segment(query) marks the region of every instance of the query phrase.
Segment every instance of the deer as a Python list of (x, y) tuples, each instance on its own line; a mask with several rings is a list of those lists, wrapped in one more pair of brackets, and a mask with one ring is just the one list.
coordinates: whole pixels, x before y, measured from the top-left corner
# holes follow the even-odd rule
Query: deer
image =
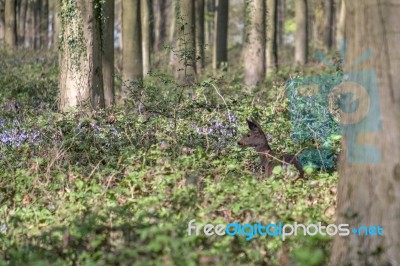
[(253, 147), (259, 155), (262, 170), (268, 178), (272, 175), (272, 171), (275, 166), (281, 165), (283, 169), (286, 169), (289, 164), (291, 164), (299, 171), (299, 175), (293, 182), (304, 178), (304, 172), (301, 164), (297, 155), (293, 154), (288, 154), (277, 157), (269, 145), (267, 138), (264, 132), (258, 123), (253, 119), (250, 120), (246, 119), (250, 131), (237, 142), (238, 145), (244, 147)]

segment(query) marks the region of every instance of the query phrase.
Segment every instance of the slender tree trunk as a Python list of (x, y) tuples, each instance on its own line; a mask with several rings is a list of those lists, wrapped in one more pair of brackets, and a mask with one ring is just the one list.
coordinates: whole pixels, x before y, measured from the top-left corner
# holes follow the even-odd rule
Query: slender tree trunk
[(259, 84), (263, 81), (265, 74), (265, 55), (266, 45), (265, 47), (266, 39), (266, 4), (264, 0), (246, 0), (245, 5), (246, 5), (245, 16), (246, 14), (245, 23), (246, 21), (245, 30), (244, 59), (244, 64), (245, 84), (249, 86), (255, 86)]
[(25, 28), (27, 17), (27, 10), (28, 0), (21, 0), (20, 3), (20, 7), (18, 29), (18, 45), (23, 47), (25, 43)]
[(0, 43), (2, 43), (4, 42), (5, 30), (5, 4), (4, 2), (0, 2)]
[(5, 3), (5, 42), (7, 46), (11, 48), (15, 48), (17, 43), (17, 39), (16, 20), (16, 1), (14, 0), (6, 0)]
[(33, 0), (34, 4), (34, 49), (39, 49), (41, 46), (41, 16), (42, 16), (41, 12), (42, 0)]
[[(344, 82), (348, 88), (362, 88), (350, 92), (356, 95), (352, 98), (359, 100), (359, 106), (365, 106), (366, 115), (361, 117), (345, 130), (345, 137), (342, 145), (343, 149), (340, 165), (337, 201), (337, 225), (342, 223), (349, 224), (349, 230), (363, 226), (376, 226), (375, 231), (376, 236), (359, 236), (351, 232), (349, 236), (335, 236), (331, 258), (331, 265), (400, 265), (400, 142), (400, 91), (397, 86), (400, 82), (400, 54), (399, 45), (400, 33), (398, 29), (400, 22), (400, 6), (389, 0), (376, 1), (372, 0), (354, 0), (346, 2), (346, 19), (345, 23), (347, 43), (346, 66), (353, 66), (365, 52), (370, 51), (371, 57), (358, 64), (357, 69), (351, 68), (347, 69), (349, 80), (356, 79), (357, 83)], [(378, 225), (383, 229), (383, 236), (379, 236)], [(377, 82), (373, 79), (376, 72)]]
[(123, 49), (123, 45), (122, 26), (122, 0), (120, 0), (115, 2), (115, 10), (116, 8), (115, 15), (115, 26), (117, 31), (117, 36), (119, 36), (118, 41), (118, 48), (121, 52)]
[(109, 107), (113, 105), (115, 101), (114, 99), (115, 95), (114, 86), (114, 15), (114, 1), (109, 0), (105, 1), (102, 7), (103, 11), (104, 22), (102, 31), (103, 37), (102, 35), (103, 44), (102, 65), (103, 75), (104, 95), (105, 107)]
[(216, 9), (216, 0), (206, 0), (206, 8), (207, 12), (206, 19), (206, 25), (207, 25), (206, 29), (205, 40), (207, 44), (207, 50), (215, 51), (214, 50), (214, 35), (215, 35), (214, 31), (215, 27), (214, 25)]
[(217, 0), (216, 5), (217, 5), (215, 14), (215, 18), (214, 40), (215, 40), (213, 52), (213, 69), (215, 70), (220, 68), (222, 64), (227, 63), (228, 59), (227, 47), (228, 29), (229, 5), (229, 0)]
[(25, 40), (27, 44), (25, 46), (32, 48), (34, 48), (35, 33), (34, 22), (34, 9), (35, 5), (34, 1), (28, 1), (27, 19), (26, 30), (26, 35)]
[(196, 8), (196, 40), (197, 67), (197, 71), (199, 72), (204, 68), (205, 64), (205, 23), (204, 19), (205, 15), (204, 10), (205, 12), (205, 0), (195, 0)]
[(333, 31), (334, 11), (334, 0), (326, 0), (324, 4), (324, 23), (323, 40), (324, 46), (326, 50), (330, 50), (332, 48), (333, 44)]
[(338, 49), (340, 49), (341, 43), (344, 41), (345, 37), (345, 22), (346, 16), (345, 18), (346, 12), (346, 5), (345, 0), (339, 0), (340, 2), (340, 9), (339, 16), (337, 24), (336, 39), (336, 45)]
[(171, 22), (171, 18), (173, 14), (171, 11), (172, 7), (172, 1), (158, 0), (153, 0), (154, 20), (154, 26), (155, 30), (154, 35), (154, 45), (153, 49), (156, 51), (161, 51), (166, 43), (168, 35), (168, 26)]
[(81, 107), (87, 104), (95, 109), (104, 108), (104, 98), (102, 74), (101, 43), (101, 35), (100, 30), (101, 26), (100, 15), (101, 10), (95, 1), (79, 0), (75, 1), (62, 1), (61, 12), (69, 12), (68, 16), (62, 16), (63, 40), (73, 40), (73, 44), (71, 47), (70, 42), (62, 41), (62, 47), (60, 57), (60, 110), (65, 111), (72, 107)]
[(307, 63), (308, 51), (308, 23), (307, 18), (308, 14), (307, 7), (307, 0), (295, 0), (295, 6), (296, 24), (295, 57), (295, 65), (304, 65)]
[(286, 2), (282, 0), (280, 1), (278, 1), (278, 14), (277, 33), (277, 43), (279, 47), (283, 46), (284, 42), (283, 40), (284, 32), (285, 15), (286, 11)]
[(60, 21), (60, 14), (59, 16), (60, 10), (60, 5), (59, 1), (51, 1), (52, 5), (52, 48), (53, 50), (57, 50), (59, 45), (60, 29), (61, 22)]
[(278, 53), (277, 34), (278, 12), (277, 8), (278, 6), (278, 0), (267, 0), (267, 12), (268, 16), (267, 29), (267, 43), (266, 60), (267, 74), (270, 74), (278, 65)]
[(175, 77), (177, 81), (183, 84), (189, 84), (193, 83), (195, 79), (196, 69), (196, 64), (195, 27), (195, 5), (194, 0), (177, 0), (177, 3), (175, 11), (175, 26), (177, 34), (176, 47), (173, 56), (172, 62), (175, 68)]
[(142, 44), (143, 76), (145, 76), (149, 73), (151, 64), (151, 10), (152, 6), (150, 0), (141, 0), (141, 14), (142, 20), (141, 18), (142, 25), (141, 23), (142, 31)]
[(141, 37), (141, 29), (140, 0), (122, 0), (122, 7), (123, 12), (122, 17), (122, 30), (123, 48), (122, 57), (123, 55), (122, 63), (123, 67), (122, 76), (123, 81), (121, 95), (122, 100), (126, 99), (128, 95), (130, 87), (130, 82), (140, 80), (143, 78), (142, 44)]
[(49, 37), (48, 39), (49, 33), (48, 29), (49, 27), (49, 0), (42, 0), (41, 13), (41, 31), (40, 39), (41, 37), (41, 48), (48, 49), (49, 47)]

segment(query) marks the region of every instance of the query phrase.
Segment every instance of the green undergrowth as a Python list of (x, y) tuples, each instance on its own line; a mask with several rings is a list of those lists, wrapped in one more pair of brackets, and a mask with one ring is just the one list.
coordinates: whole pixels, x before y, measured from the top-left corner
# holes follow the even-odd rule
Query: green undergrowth
[[(257, 237), (247, 242), (244, 236), (188, 236), (188, 222), (194, 219), (196, 224), (245, 223), (332, 223), (334, 213), (337, 172), (309, 171), (305, 179), (292, 184), (294, 177), (277, 170), (271, 178), (261, 178), (256, 151), (238, 147), (236, 143), (247, 131), (246, 119), (252, 117), (258, 120), (266, 133), (272, 136), (270, 145), (279, 154), (294, 152), (307, 148), (316, 148), (315, 141), (296, 142), (290, 137), (291, 123), (283, 82), (270, 82), (270, 92), (255, 99), (238, 85), (228, 82), (236, 79), (235, 75), (216, 78), (208, 78), (188, 90), (180, 98), (172, 79), (155, 73), (143, 84), (132, 84), (133, 92), (129, 103), (111, 110), (61, 113), (51, 109), (57, 75), (49, 74), (40, 87), (50, 88), (48, 93), (39, 99), (45, 103), (38, 107), (23, 93), (13, 98), (3, 91), (1, 102), (18, 101), (22, 107), (16, 109), (2, 109), (0, 127), (0, 265), (274, 265), (323, 265), (329, 256), (331, 237), (321, 236), (292, 236), (284, 241), (278, 237)], [(32, 60), (28, 65), (35, 67), (24, 77), (15, 82), (22, 84), (33, 84), (41, 70)], [(2, 74), (0, 83), (15, 91), (18, 87)], [(14, 75), (17, 67), (10, 63), (5, 71)], [(334, 136), (326, 141), (332, 141), (332, 148), (338, 150), (338, 141)], [(45, 73), (56, 73), (52, 66), (47, 65)]]

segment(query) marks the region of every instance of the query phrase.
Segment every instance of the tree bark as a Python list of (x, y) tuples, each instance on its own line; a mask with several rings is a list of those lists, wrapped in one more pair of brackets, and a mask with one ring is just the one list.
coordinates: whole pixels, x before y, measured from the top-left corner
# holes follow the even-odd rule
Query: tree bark
[(326, 50), (330, 50), (332, 48), (333, 44), (333, 31), (334, 11), (334, 0), (328, 0), (324, 2), (324, 24), (323, 39), (323, 43)]
[(41, 31), (40, 38), (41, 48), (44, 49), (48, 49), (49, 47), (49, 37), (48, 39), (49, 33), (48, 29), (49, 27), (49, 0), (42, 0), (41, 12), (41, 16), (40, 33)]
[(277, 33), (277, 42), (279, 47), (284, 45), (283, 37), (284, 33), (285, 14), (286, 12), (286, 2), (284, 1), (278, 1), (278, 14)]
[(217, 5), (215, 14), (215, 18), (214, 40), (215, 40), (213, 52), (213, 69), (215, 70), (220, 68), (222, 64), (227, 63), (228, 59), (227, 47), (228, 29), (229, 5), (229, 0), (217, 0), (216, 5)]
[(267, 12), (268, 16), (267, 29), (267, 45), (266, 58), (267, 76), (278, 66), (278, 53), (277, 34), (278, 12), (277, 8), (278, 6), (278, 0), (267, 0)]
[(142, 31), (142, 40), (143, 72), (143, 76), (145, 76), (149, 73), (151, 65), (151, 10), (152, 6), (150, 0), (141, 0), (140, 7), (141, 5), (141, 14), (142, 20), (141, 18), (142, 25), (141, 23)]
[(6, 0), (5, 3), (5, 42), (7, 46), (11, 48), (15, 48), (17, 43), (16, 19), (16, 1), (14, 0)]
[[(400, 6), (389, 0), (353, 0), (346, 2), (346, 19), (345, 23), (347, 43), (347, 52), (346, 61), (348, 77), (354, 76), (363, 83), (358, 83), (368, 94), (364, 97), (359, 97), (359, 107), (366, 102), (371, 103), (365, 107), (368, 112), (357, 124), (352, 125), (346, 132), (342, 146), (343, 150), (339, 165), (339, 179), (337, 201), (337, 224), (345, 223), (349, 224), (350, 230), (357, 228), (362, 225), (369, 227), (378, 225), (383, 228), (383, 236), (372, 236), (362, 237), (351, 233), (346, 237), (335, 235), (330, 265), (400, 265), (400, 156), (400, 91), (397, 86), (400, 82), (400, 55), (399, 44), (400, 34), (398, 27), (400, 20)], [(366, 51), (370, 51), (372, 56), (363, 61), (355, 67), (352, 67)], [(349, 147), (360, 145), (369, 151), (349, 149)], [(375, 72), (377, 77), (377, 84), (375, 84), (371, 71)], [(358, 163), (354, 163), (348, 158), (365, 161)], [(377, 92), (373, 93), (373, 87), (377, 87)], [(370, 130), (375, 127), (374, 131)]]
[(176, 46), (171, 59), (175, 69), (175, 77), (178, 82), (186, 85), (194, 83), (196, 72), (196, 64), (195, 25), (195, 5), (194, 0), (177, 0), (175, 11), (175, 27), (177, 35)]
[(307, 0), (295, 0), (295, 8), (296, 24), (295, 57), (295, 65), (304, 65), (307, 63), (308, 51), (308, 23), (307, 16), (308, 18), (307, 4)]
[(60, 5), (59, 1), (51, 1), (51, 9), (50, 7), (52, 14), (52, 32), (51, 47), (53, 50), (57, 50), (59, 45), (60, 27), (60, 19), (59, 15), (60, 11)]
[(246, 0), (245, 5), (245, 31), (244, 56), (244, 64), (245, 84), (249, 86), (255, 86), (259, 84), (263, 81), (265, 74), (265, 54), (266, 46), (265, 48), (266, 30), (266, 3), (262, 0)]
[(109, 107), (113, 105), (115, 101), (114, 76), (114, 13), (114, 0), (105, 1), (102, 7), (104, 22), (102, 32), (103, 47), (102, 52), (103, 52), (102, 57), (103, 84), (104, 86), (104, 95), (105, 107)]
[(345, 13), (346, 7), (346, 1), (344, 0), (340, 0), (340, 8), (339, 17), (337, 21), (336, 41), (336, 45), (337, 49), (340, 49), (341, 44), (345, 39), (345, 17), (346, 11)]
[(18, 45), (22, 47), (24, 46), (25, 42), (25, 28), (27, 17), (27, 12), (28, 0), (21, 0), (20, 4), (20, 8), (18, 22), (19, 20), (17, 32), (18, 32)]
[(42, 0), (33, 0), (34, 6), (34, 49), (40, 49), (41, 47), (41, 25), (42, 13), (41, 15)]
[[(62, 16), (63, 36), (63, 41), (61, 45), (60, 56), (60, 109), (63, 111), (76, 107), (82, 107), (87, 104), (94, 109), (104, 108), (104, 98), (102, 74), (101, 43), (101, 36), (100, 30), (101, 26), (100, 17), (100, 7), (95, 1), (81, 0), (75, 1), (62, 1), (61, 12), (69, 11), (68, 16)], [(69, 42), (64, 41), (69, 39)]]
[(205, 4), (204, 0), (195, 0), (196, 8), (196, 24), (195, 22), (196, 28), (196, 48), (197, 66), (196, 70), (199, 72), (204, 68), (205, 64), (205, 23), (204, 19), (205, 15), (204, 10), (205, 12)]
[(154, 45), (153, 49), (156, 51), (161, 51), (167, 43), (168, 31), (169, 27), (171, 23), (171, 19), (173, 16), (173, 5), (172, 0), (153, 0), (154, 20)]
[(34, 46), (35, 31), (34, 24), (34, 2), (32, 1), (28, 1), (27, 16), (27, 22), (25, 32), (25, 47), (28, 47), (33, 48)]
[(206, 9), (207, 13), (206, 18), (206, 28), (205, 41), (207, 44), (207, 50), (215, 51), (214, 50), (214, 27), (215, 29), (214, 23), (216, 14), (216, 0), (206, 0)]
[(0, 2), (0, 43), (2, 43), (4, 42), (5, 30), (5, 4), (4, 2)]
[(141, 36), (141, 31), (140, 0), (122, 0), (122, 7), (123, 12), (122, 17), (122, 30), (123, 48), (122, 57), (123, 55), (122, 64), (122, 76), (123, 82), (121, 92), (121, 99), (125, 100), (128, 95), (130, 87), (130, 82), (141, 80), (143, 77), (142, 45)]

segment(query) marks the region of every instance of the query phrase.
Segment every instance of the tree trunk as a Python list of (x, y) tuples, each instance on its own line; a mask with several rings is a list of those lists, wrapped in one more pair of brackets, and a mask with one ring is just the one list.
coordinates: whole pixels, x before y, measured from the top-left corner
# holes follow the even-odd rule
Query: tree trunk
[(278, 1), (278, 14), (277, 33), (277, 42), (279, 47), (283, 46), (284, 44), (283, 38), (284, 34), (285, 12), (286, 14), (286, 2), (284, 1)]
[(173, 4), (171, 0), (153, 0), (154, 20), (154, 26), (155, 30), (154, 35), (154, 45), (153, 49), (156, 51), (161, 51), (166, 43), (167, 41), (169, 25), (171, 24), (171, 18), (173, 15), (172, 9)]
[(42, 0), (33, 0), (34, 6), (34, 49), (40, 49), (41, 47), (41, 25), (42, 13), (41, 15)]
[(307, 7), (307, 0), (295, 0), (295, 8), (296, 24), (295, 57), (295, 65), (304, 65), (307, 63), (308, 49), (308, 23), (307, 18), (308, 14)]
[(143, 76), (145, 76), (149, 73), (151, 64), (151, 10), (152, 6), (150, 0), (141, 0), (140, 7), (141, 5), (141, 14), (142, 20), (141, 18), (142, 25), (141, 23), (142, 29), (142, 44)]
[(205, 24), (204, 20), (205, 12), (204, 14), (205, 8), (205, 4), (204, 0), (195, 0), (196, 8), (196, 40), (196, 44), (197, 70), (198, 72), (202, 70), (204, 68), (205, 64)]
[(176, 48), (174, 49), (172, 62), (175, 69), (175, 77), (178, 82), (186, 85), (191, 84), (195, 81), (196, 67), (196, 63), (195, 28), (195, 6), (194, 0), (177, 0), (175, 11), (175, 27), (177, 35)]
[(34, 15), (35, 3), (34, 1), (30, 1), (28, 0), (28, 8), (26, 16), (27, 23), (26, 21), (25, 36), (25, 45), (23, 46), (33, 48), (35, 40), (35, 34)]
[(323, 42), (325, 50), (329, 50), (332, 48), (333, 44), (333, 32), (334, 4), (334, 0), (328, 0), (324, 2), (324, 21)]
[(104, 87), (104, 95), (105, 107), (109, 107), (113, 105), (115, 101), (114, 99), (115, 95), (114, 86), (114, 15), (114, 1), (109, 0), (105, 1), (102, 7), (103, 11), (104, 22), (102, 32), (103, 36), (102, 37), (103, 42), (102, 57), (103, 83)]
[(63, 112), (72, 107), (81, 107), (87, 104), (95, 109), (104, 108), (104, 98), (102, 74), (101, 43), (101, 36), (100, 30), (101, 26), (100, 15), (100, 7), (95, 1), (80, 0), (76, 1), (62, 1), (61, 12), (68, 12), (68, 16), (63, 15), (61, 21), (63, 29), (63, 40), (70, 40), (61, 42), (60, 59), (60, 108)]
[(268, 16), (267, 31), (267, 43), (266, 60), (267, 74), (270, 74), (278, 65), (278, 53), (277, 34), (278, 12), (277, 8), (278, 6), (278, 0), (267, 0), (267, 12)]
[(49, 24), (49, 0), (42, 0), (41, 13), (41, 22), (40, 26), (41, 36), (40, 34), (41, 41), (40, 39), (42, 49), (48, 49), (49, 47), (49, 37), (48, 39), (49, 31), (48, 32)]
[[(349, 236), (335, 236), (330, 265), (400, 265), (400, 141), (400, 91), (397, 86), (400, 82), (400, 54), (399, 45), (400, 33), (398, 29), (400, 22), (400, 6), (389, 0), (376, 1), (372, 0), (353, 0), (346, 2), (346, 27), (347, 49), (346, 64), (350, 68), (345, 70), (349, 81), (356, 79), (357, 83), (346, 82), (349, 88), (361, 88), (360, 92), (364, 92), (365, 96), (352, 92), (354, 101), (359, 101), (358, 106), (363, 106), (367, 112), (348, 126), (344, 127), (345, 137), (342, 145), (343, 150), (339, 165), (339, 178), (337, 201), (337, 225), (342, 223), (349, 224), (349, 230), (363, 226), (380, 226), (383, 230), (383, 236), (378, 235), (378, 229), (375, 230), (376, 236), (359, 236), (351, 232)], [(360, 57), (368, 50), (372, 56), (361, 62)], [(356, 68), (352, 67), (358, 61)], [(377, 84), (375, 80), (375, 73), (377, 78)]]
[(16, 46), (17, 41), (16, 20), (16, 1), (14, 0), (6, 0), (5, 3), (5, 42), (7, 46), (11, 48), (15, 48)]
[(265, 74), (265, 49), (266, 29), (265, 25), (266, 19), (266, 3), (262, 0), (246, 0), (245, 5), (245, 32), (244, 55), (244, 64), (245, 84), (249, 86), (255, 86), (259, 84), (263, 81)]
[(60, 5), (59, 1), (51, 1), (50, 3), (52, 4), (51, 8), (52, 12), (52, 38), (51, 40), (52, 44), (51, 46), (53, 50), (57, 50), (59, 45), (60, 27), (61, 24), (60, 19), (59, 12), (60, 14)]
[(345, 0), (340, 0), (340, 8), (339, 17), (337, 21), (336, 41), (336, 45), (337, 49), (340, 49), (341, 44), (345, 39), (345, 13), (346, 15), (345, 9), (346, 5)]
[(25, 42), (25, 28), (27, 17), (27, 12), (28, 0), (21, 0), (20, 4), (20, 8), (18, 22), (19, 20), (18, 27), (18, 31), (17, 29), (18, 35), (18, 45), (22, 47), (24, 46)]
[(123, 12), (122, 17), (122, 37), (123, 41), (122, 64), (122, 77), (123, 81), (121, 93), (121, 99), (125, 100), (128, 95), (130, 87), (130, 82), (140, 80), (143, 78), (142, 44), (141, 37), (141, 31), (140, 0), (122, 0), (122, 7)]
[(5, 4), (4, 2), (0, 2), (0, 43), (2, 43), (4, 42), (5, 30)]
[(216, 0), (206, 0), (206, 8), (207, 12), (206, 19), (206, 23), (207, 27), (206, 28), (205, 41), (207, 44), (207, 50), (215, 51), (214, 50), (214, 28), (215, 28), (214, 24), (216, 9)]
[(215, 15), (215, 19), (214, 40), (215, 40), (213, 52), (213, 69), (215, 70), (220, 68), (222, 64), (227, 63), (228, 59), (227, 47), (228, 29), (229, 5), (229, 0), (217, 0), (217, 5)]

